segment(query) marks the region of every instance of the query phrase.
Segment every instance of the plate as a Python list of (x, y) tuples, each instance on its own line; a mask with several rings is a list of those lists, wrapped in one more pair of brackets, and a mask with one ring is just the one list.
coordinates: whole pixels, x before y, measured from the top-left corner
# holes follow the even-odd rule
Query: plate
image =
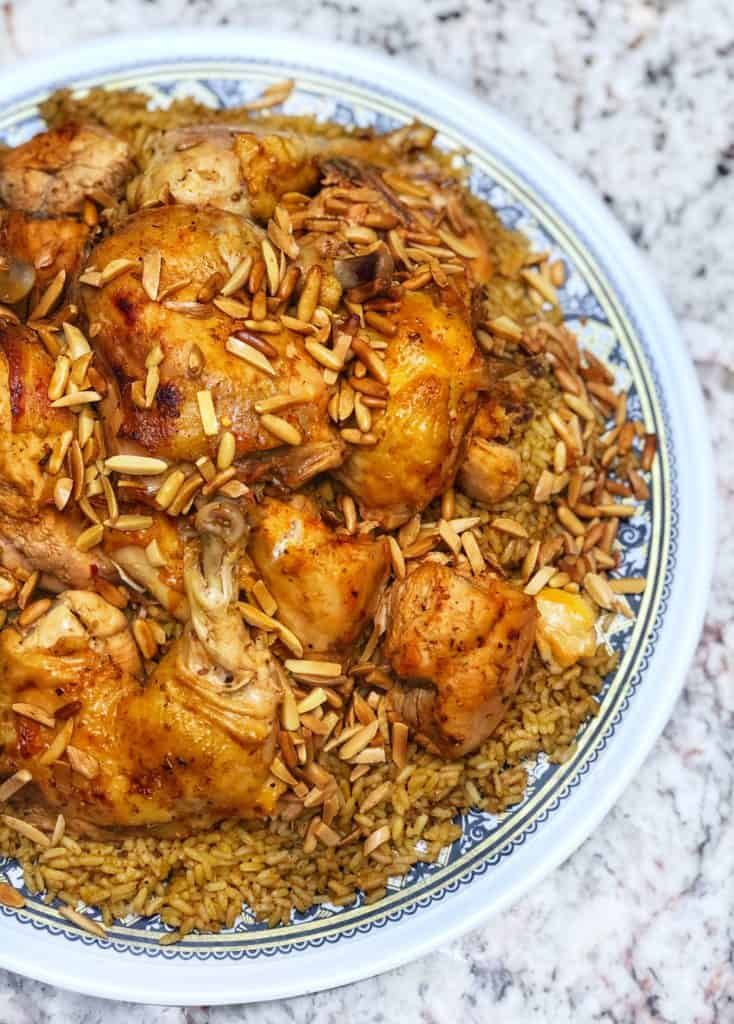
[[(547, 151), (478, 100), (394, 62), (344, 47), (228, 30), (115, 38), (19, 69), (0, 79), (0, 140), (16, 145), (41, 128), (35, 104), (56, 87), (97, 85), (145, 88), (155, 103), (190, 94), (215, 105), (240, 105), (273, 81), (292, 76), (298, 85), (284, 108), (289, 113), (311, 112), (339, 122), (388, 130), (416, 116), (439, 129), (438, 144), (469, 153), (472, 190), (496, 207), (505, 222), (526, 232), (538, 247), (565, 261), (569, 277), (561, 293), (565, 315), (593, 351), (613, 365), (619, 383), (630, 387), (630, 410), (659, 436), (660, 452), (652, 475), (651, 500), (620, 530), (626, 572), (649, 577), (645, 595), (632, 598), (637, 618), (616, 623), (610, 640), (622, 652), (619, 667), (605, 685), (599, 716), (582, 728), (575, 756), (562, 766), (534, 763), (525, 800), (500, 817), (471, 812), (462, 818), (463, 834), (434, 865), (423, 865), (392, 885), (382, 902), (345, 908), (320, 906), (273, 930), (243, 914), (231, 931), (214, 936), (189, 936), (177, 946), (159, 946), (160, 923), (133, 919), (111, 929), (105, 941), (81, 931), (29, 893), (22, 911), (0, 907), (0, 966), (80, 992), (119, 999), (176, 1004), (244, 1002), (303, 994), (373, 975), (421, 955), (505, 909), (574, 850), (594, 828), (638, 770), (671, 712), (700, 632), (710, 580), (714, 550), (713, 476), (709, 442), (695, 373), (666, 304), (640, 256), (597, 198)], [(19, 884), (18, 866), (0, 860), (0, 869)]]

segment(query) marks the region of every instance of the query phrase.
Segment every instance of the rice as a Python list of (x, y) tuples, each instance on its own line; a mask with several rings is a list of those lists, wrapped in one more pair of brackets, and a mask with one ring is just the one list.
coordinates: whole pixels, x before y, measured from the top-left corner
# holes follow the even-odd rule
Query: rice
[[(311, 814), (281, 814), (265, 822), (228, 821), (188, 838), (129, 837), (117, 842), (64, 835), (44, 846), (0, 819), (0, 853), (19, 860), (28, 890), (76, 907), (80, 903), (99, 908), (105, 926), (123, 918), (159, 916), (172, 931), (161, 939), (168, 944), (194, 931), (213, 932), (232, 927), (246, 905), (256, 918), (275, 926), (321, 902), (347, 907), (361, 893), (368, 904), (384, 898), (390, 877), (404, 875), (418, 862), (435, 862), (443, 849), (462, 834), (456, 817), (472, 807), (498, 816), (519, 802), (527, 789), (527, 764), (541, 754), (557, 764), (573, 756), (580, 727), (598, 712), (603, 679), (615, 667), (617, 656), (600, 647), (595, 655), (564, 671), (551, 672), (534, 650), (526, 675), (499, 728), (475, 753), (448, 762), (409, 740), (404, 726), (393, 735), (393, 760), (349, 764), (331, 742), (315, 756), (314, 769), (334, 778), (340, 797), (327, 822), (319, 816), (329, 794), (315, 792)], [(558, 452), (560, 410), (587, 413), (580, 403), (564, 402), (560, 373), (514, 341), (515, 325), (541, 321), (539, 301), (553, 298), (563, 270), (530, 253), (528, 240), (504, 227), (495, 212), (472, 196), (467, 205), (490, 241), (493, 260), (492, 284), (480, 297), (483, 344), (491, 354), (517, 356), (516, 381), (522, 386), (528, 413), (507, 424), (507, 438), (521, 457), (523, 479), (511, 496), (488, 511), (458, 491), (438, 500), (423, 513), (423, 523), (443, 522), (432, 534), (411, 525), (409, 543), (389, 538), (395, 576), (409, 572), (411, 556), (444, 557), (436, 548), (442, 542), (477, 569), (486, 563), (522, 587), (546, 561), (564, 526), (552, 501), (535, 500), (565, 472), (565, 449)], [(248, 109), (215, 111), (192, 100), (178, 100), (166, 111), (148, 109), (146, 95), (93, 89), (82, 99), (58, 92), (40, 108), (50, 127), (71, 120), (95, 119), (126, 139), (142, 162), (149, 155), (152, 135), (160, 129), (219, 120), (336, 136), (344, 128), (270, 113), (253, 118)], [(344, 747), (357, 753), (366, 749), (381, 720), (372, 731), (362, 718)], [(323, 503), (346, 518), (343, 501), (328, 482), (310, 487)], [(323, 694), (310, 695), (294, 714), (330, 706), (329, 681), (315, 677), (309, 684), (326, 686)], [(552, 342), (568, 345), (566, 336), (553, 334), (562, 317), (556, 306), (541, 316)], [(262, 423), (283, 441), (296, 442), (284, 433), (288, 423), (263, 408)], [(599, 456), (602, 424), (592, 409), (585, 443)], [(208, 390), (198, 393), (204, 425), (215, 416)], [(450, 521), (476, 516), (473, 534), (459, 534)], [(250, 617), (273, 622), (286, 642), (288, 631), (250, 605)], [(271, 291), (276, 291), (277, 261), (269, 242)], [(49, 823), (28, 807), (26, 821), (47, 828)], [(641, 467), (636, 453), (628, 455), (630, 481)], [(645, 440), (643, 469), (648, 470), (655, 444)], [(560, 420), (570, 446), (576, 439), (566, 418)], [(562, 571), (559, 578), (573, 590), (580, 581)], [(353, 501), (349, 512), (350, 533), (358, 528)], [(310, 321), (302, 293), (297, 317)], [(156, 293), (160, 268), (147, 274)], [(390, 324), (379, 314), (372, 314), (376, 329)], [(364, 355), (381, 368), (381, 358), (369, 349)], [(544, 583), (562, 568), (550, 565)], [(450, 158), (434, 153), (448, 168)], [(65, 915), (79, 924), (73, 909)]]

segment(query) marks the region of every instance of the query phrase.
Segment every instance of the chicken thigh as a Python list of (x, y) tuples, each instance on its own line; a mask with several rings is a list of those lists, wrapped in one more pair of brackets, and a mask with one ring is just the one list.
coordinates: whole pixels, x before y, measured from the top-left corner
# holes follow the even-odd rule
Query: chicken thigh
[(476, 748), (496, 729), (523, 678), (533, 646), (537, 615), (533, 599), (493, 576), (468, 578), (445, 566), (428, 562), (394, 585), (390, 597), (384, 650), (394, 672), (407, 684), (396, 686), (388, 695), (394, 710), (418, 731), (418, 738), (446, 757), (457, 757)]
[(99, 126), (68, 123), (58, 129), (38, 134), (22, 145), (0, 154), (0, 199), (11, 208), (33, 214), (56, 216), (80, 212), (85, 199), (96, 193), (116, 199), (132, 169), (127, 144)]
[[(306, 354), (300, 336), (282, 327), (266, 337), (272, 356), (272, 373), (227, 350), (227, 340), (238, 328), (237, 322), (210, 302), (197, 302), (197, 295), (215, 273), (223, 283), (246, 256), (259, 257), (260, 229), (238, 216), (217, 210), (169, 206), (139, 212), (93, 250), (91, 262), (101, 269), (119, 259), (131, 261), (130, 268), (99, 288), (82, 284), (82, 301), (94, 333), (94, 345), (110, 372), (114, 383), (102, 408), (110, 451), (135, 451), (171, 460), (192, 462), (203, 455), (216, 456), (218, 437), (205, 429), (199, 405), (200, 392), (210, 393), (216, 417), (234, 436), (237, 461), (250, 456), (254, 475), (280, 465), (285, 484), (294, 485), (341, 460), (342, 446), (330, 428), (327, 414), (328, 392), (318, 368)], [(279, 415), (297, 430), (304, 443), (291, 449), (262, 425), (255, 403), (284, 392), (294, 394), (299, 400)], [(146, 358), (158, 347), (163, 357), (157, 367), (160, 381), (149, 409), (135, 404), (133, 384), (146, 379)], [(158, 298), (152, 299), (143, 287), (140, 268), (143, 258), (154, 251), (162, 255), (162, 271)], [(178, 283), (171, 301), (163, 298), (164, 290)]]
[(248, 551), (256, 568), (278, 605), (278, 616), (298, 637), (307, 651), (343, 653), (356, 641), (371, 620), (388, 574), (389, 557), (385, 540), (337, 533), (324, 523), (315, 504), (304, 496), (298, 495), (287, 502), (268, 498), (250, 513), (253, 524)]
[(478, 389), (485, 383), (485, 374), (462, 303), (453, 293), (439, 295), (428, 290), (405, 293), (399, 311), (391, 318), (397, 329), (384, 354), (389, 393), (386, 409), (376, 412), (371, 425), (377, 444), (352, 449), (337, 475), (358, 502), (364, 516), (392, 529), (426, 506), (452, 484), (463, 449), (462, 444), (476, 405)]

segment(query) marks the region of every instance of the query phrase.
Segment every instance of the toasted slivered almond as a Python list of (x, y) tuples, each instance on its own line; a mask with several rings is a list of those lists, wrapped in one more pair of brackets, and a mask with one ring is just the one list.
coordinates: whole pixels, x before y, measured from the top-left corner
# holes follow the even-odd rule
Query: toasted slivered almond
[(256, 401), (254, 405), (255, 411), (259, 414), (278, 411), (291, 406), (305, 403), (311, 401), (313, 396), (309, 393), (285, 394), (277, 394), (268, 398)]
[(50, 847), (50, 839), (36, 827), (20, 819), (4, 814), (0, 816), (0, 819), (9, 827), (38, 845), (46, 848)]
[(387, 538), (394, 573), (397, 579), (403, 579), (406, 574), (406, 568), (404, 555), (396, 539), (389, 534)]
[(197, 474), (191, 474), (180, 487), (167, 509), (168, 514), (175, 516), (179, 515), (183, 511), (187, 509), (196, 494), (203, 486), (203, 479)]
[(107, 938), (107, 932), (103, 925), (80, 913), (71, 907), (63, 905), (59, 907), (59, 914), (83, 930), (96, 937), (103, 938)]
[[(270, 241), (291, 259), (297, 259), (300, 253), (299, 247), (292, 235), (279, 224), (275, 220), (271, 220), (268, 225), (268, 234)], [(283, 207), (278, 208), (285, 212)]]
[(384, 825), (375, 830), (369, 835), (365, 841), (363, 849), (364, 855), (368, 856), (376, 850), (380, 846), (389, 841), (391, 834), (389, 825)]
[(81, 551), (88, 551), (101, 543), (104, 535), (104, 527), (100, 524), (96, 523), (82, 531), (76, 538), (76, 547)]
[(103, 286), (130, 270), (136, 267), (137, 264), (135, 260), (120, 258), (111, 261), (101, 270), (101, 285)]
[(531, 578), (526, 585), (524, 589), (524, 593), (530, 596), (535, 596), (541, 591), (556, 572), (555, 566), (547, 565), (537, 571)]
[(375, 433), (363, 433), (359, 430), (355, 428), (345, 428), (339, 431), (341, 436), (347, 443), (359, 446), (373, 446), (377, 444), (379, 439)]
[(297, 707), (299, 715), (305, 714), (313, 710), (326, 702), (328, 698), (326, 691), (320, 687), (316, 687), (304, 698), (298, 703)]
[(470, 564), (473, 574), (478, 575), (484, 572), (486, 565), (477, 541), (475, 535), (470, 531), (466, 531), (461, 536), (461, 544)]
[(585, 526), (572, 510), (565, 506), (560, 506), (556, 513), (559, 521), (569, 532), (575, 536), (582, 536), (585, 532)]
[(197, 392), (197, 402), (203, 430), (206, 436), (215, 436), (219, 430), (219, 425), (215, 410), (212, 396), (210, 390), (201, 390)]
[(21, 789), (32, 780), (32, 773), (26, 769), (20, 769), (7, 779), (0, 785), (0, 803), (4, 803), (10, 799)]
[(280, 281), (280, 273), (278, 256), (270, 238), (264, 238), (261, 242), (261, 251), (264, 262), (265, 262), (268, 285), (268, 289), (271, 296), (276, 295)]
[(360, 806), (360, 813), (364, 814), (371, 810), (390, 794), (392, 790), (392, 784), (388, 781), (379, 785), (369, 793)]
[(287, 627), (282, 623), (279, 622), (276, 624), (278, 633), (283, 644), (298, 658), (302, 657), (303, 653), (303, 645), (299, 638)]
[(613, 593), (618, 594), (639, 594), (643, 592), (647, 584), (647, 577), (623, 577), (625, 578), (612, 579), (607, 582)]
[(521, 269), (521, 275), (529, 286), (537, 292), (545, 300), (555, 306), (558, 306), (558, 296), (556, 290), (550, 281), (541, 274), (536, 271), (528, 269)]
[(363, 726), (359, 725), (349, 726), (344, 728), (339, 735), (333, 738), (325, 744), (323, 748), (324, 752), (327, 752), (339, 746), (344, 743), (357, 733)]
[(128, 455), (117, 455), (106, 458), (104, 463), (106, 471), (135, 476), (144, 475), (142, 476), (157, 475), (162, 473), (168, 468), (168, 464), (163, 460), (148, 456)]
[(217, 469), (222, 470), (229, 468), (234, 460), (236, 449), (236, 443), (235, 438), (232, 432), (227, 429), (221, 436), (217, 452)]
[(295, 83), (293, 79), (286, 79), (274, 83), (267, 87), (258, 98), (243, 105), (243, 109), (250, 111), (265, 109), (282, 104), (290, 95), (294, 89)]
[(342, 665), (336, 662), (326, 661), (286, 659), (284, 663), (285, 668), (293, 674), (322, 677), (327, 678), (336, 678), (342, 674)]
[(74, 718), (72, 717), (65, 721), (49, 746), (39, 758), (39, 764), (46, 766), (55, 764), (65, 752), (67, 746), (70, 741), (74, 728)]
[(102, 395), (94, 390), (84, 390), (67, 394), (56, 400), (51, 403), (53, 408), (67, 408), (101, 401)]
[(150, 528), (153, 524), (153, 517), (148, 515), (136, 514), (124, 514), (119, 516), (113, 521), (106, 521), (105, 525), (115, 530), (126, 532), (133, 532), (142, 531)]
[(321, 344), (312, 340), (305, 341), (305, 348), (314, 359), (321, 365), (327, 368), (339, 372), (343, 367), (343, 359), (339, 358), (332, 350)]
[(601, 575), (589, 572), (584, 576), (583, 583), (584, 588), (593, 601), (601, 607), (607, 610), (613, 610), (615, 607), (615, 595), (610, 586), (608, 581)]
[(226, 315), (233, 319), (246, 319), (250, 316), (251, 308), (249, 304), (235, 299), (220, 296), (213, 299), (214, 306)]
[(53, 848), (59, 845), (64, 835), (66, 827), (66, 822), (63, 814), (58, 814), (51, 839), (51, 847)]
[(318, 305), (320, 295), (323, 272), (320, 266), (317, 264), (310, 267), (306, 273), (303, 286), (297, 308), (297, 319), (309, 323)]
[(37, 722), (49, 728), (54, 728), (57, 723), (53, 715), (37, 705), (21, 702), (11, 704), (11, 710), (17, 714)]
[(62, 294), (66, 280), (66, 271), (62, 268), (53, 278), (42, 294), (37, 304), (28, 317), (28, 321), (38, 320), (42, 319), (48, 315), (56, 305)]
[(369, 746), (350, 758), (350, 762), (354, 764), (373, 764), (384, 763), (386, 760), (386, 754), (383, 747)]
[(229, 336), (225, 344), (227, 351), (243, 360), (255, 368), (274, 378), (278, 375), (276, 370), (267, 357), (252, 345), (234, 336)]
[(20, 909), (25, 906), (25, 900), (21, 892), (12, 886), (4, 882), (0, 884), (0, 904), (15, 909)]
[(367, 725), (362, 727), (345, 743), (339, 748), (339, 757), (344, 760), (350, 759), (360, 753), (375, 737), (379, 728), (379, 720), (377, 719)]
[(461, 550), (461, 539), (450, 524), (444, 520), (439, 520), (438, 531), (439, 535), (444, 542), (454, 554), (458, 554)]
[(80, 275), (78, 279), (79, 283), (89, 286), (97, 288), (101, 287), (102, 283), (101, 273), (98, 271), (87, 270)]
[(336, 847), (341, 842), (341, 836), (323, 821), (315, 827), (314, 832), (320, 842), (329, 847)]
[(487, 322), (487, 325), (492, 333), (503, 339), (518, 341), (523, 338), (523, 330), (521, 326), (509, 316), (502, 315)]
[(521, 570), (521, 579), (528, 580), (533, 572), (537, 563), (541, 545), (540, 541), (537, 540), (532, 542), (524, 558)]
[(297, 428), (281, 417), (268, 413), (260, 416), (260, 422), (265, 430), (285, 443), (294, 446), (302, 444), (302, 436), (300, 432)]
[(269, 615), (262, 611), (254, 605), (245, 602), (241, 602), (237, 605), (242, 616), (247, 623), (257, 628), (269, 631), (275, 630), (280, 631), (281, 627), (280, 623)]
[(278, 606), (277, 602), (262, 580), (258, 580), (253, 586), (252, 591), (253, 595), (264, 612), (268, 615), (272, 616), (276, 613)]
[(314, 334), (317, 329), (312, 323), (300, 320), (296, 317), (292, 317), (282, 313), (280, 320), (283, 326), (296, 333), (304, 335)]
[(357, 515), (356, 504), (350, 495), (345, 495), (340, 498), (339, 502), (344, 518), (344, 522), (345, 528), (350, 535), (355, 534), (357, 527)]
[(56, 401), (64, 395), (69, 381), (71, 369), (71, 361), (67, 355), (62, 354), (57, 357), (52, 375), (49, 382), (48, 389), (48, 396), (51, 401)]
[(21, 628), (25, 628), (29, 626), (48, 611), (51, 606), (51, 600), (47, 598), (41, 598), (26, 606), (18, 617), (17, 623)]
[(296, 701), (291, 687), (283, 680), (283, 697), (280, 710), (281, 725), (285, 730), (293, 732), (300, 728), (300, 720)]
[(154, 302), (157, 301), (160, 284), (162, 261), (160, 250), (155, 249), (146, 253), (142, 261), (142, 286), (149, 299)]
[(389, 381), (389, 375), (385, 364), (381, 357), (361, 338), (355, 337), (352, 341), (352, 348), (355, 354), (373, 376), (383, 385), (388, 385)]
[(147, 621), (137, 617), (132, 624), (132, 629), (133, 635), (143, 656), (147, 660), (152, 659), (157, 652), (157, 644), (149, 625)]
[(227, 297), (233, 294), (245, 285), (250, 275), (253, 264), (253, 258), (248, 253), (239, 263), (235, 268), (228, 279), (220, 290), (220, 294)]
[(73, 482), (70, 478), (62, 477), (57, 480), (54, 486), (54, 491), (53, 495), (55, 504), (58, 510), (62, 511), (67, 505), (73, 489)]
[(156, 493), (155, 498), (156, 505), (163, 510), (167, 509), (175, 497), (179, 490), (185, 479), (185, 474), (180, 470), (176, 469), (167, 476)]
[(71, 745), (67, 745), (65, 753), (72, 770), (76, 772), (89, 780), (96, 778), (99, 773), (99, 763), (93, 756), (82, 750)]

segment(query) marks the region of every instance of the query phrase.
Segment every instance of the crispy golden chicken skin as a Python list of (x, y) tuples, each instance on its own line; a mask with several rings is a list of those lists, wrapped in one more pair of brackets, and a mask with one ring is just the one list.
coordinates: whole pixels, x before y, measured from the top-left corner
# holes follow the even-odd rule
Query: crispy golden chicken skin
[[(66, 591), (28, 631), (10, 625), (0, 635), (0, 774), (28, 768), (46, 806), (61, 809), (73, 820), (110, 828), (156, 829), (181, 835), (225, 817), (262, 815), (271, 812), (280, 788), (268, 775), (275, 744), (275, 719), (281, 688), (268, 651), (253, 644), (234, 608), (233, 571), (244, 529), (236, 511), (217, 503), (202, 510), (197, 521), (201, 540), (190, 552), (186, 571), (192, 623), (173, 645), (147, 681), (142, 681), (140, 658), (125, 616), (97, 595), (82, 591)], [(12, 711), (12, 705), (27, 703), (42, 709), (55, 721), (48, 727)], [(62, 732), (69, 745), (57, 742)]]
[(491, 575), (469, 578), (439, 564), (423, 564), (393, 587), (389, 601), (388, 622), (384, 651), (395, 673), (409, 685), (395, 687), (389, 694), (393, 709), (418, 731), (418, 737), (446, 757), (457, 757), (478, 747), (497, 727), (522, 680), (533, 645), (537, 615), (533, 599)]
[(371, 620), (388, 573), (389, 559), (385, 540), (339, 534), (324, 523), (315, 504), (300, 494), (287, 501), (267, 499), (253, 510), (251, 517), (253, 524), (248, 551), (257, 570), (278, 604), (278, 617), (295, 633), (309, 652), (345, 652), (357, 640)]
[(374, 446), (354, 448), (337, 475), (358, 501), (364, 516), (388, 527), (395, 527), (426, 506), (452, 484), (462, 452), (462, 444), (476, 406), (477, 392), (485, 377), (465, 311), (458, 298), (427, 291), (405, 293), (399, 312), (392, 317), (398, 331), (383, 354), (388, 376), (389, 396), (386, 409), (373, 416), (373, 431), (378, 440)]
[(56, 216), (79, 212), (86, 198), (95, 192), (117, 197), (132, 169), (127, 145), (102, 127), (69, 123), (58, 129), (38, 134), (27, 142), (0, 155), (0, 198), (9, 207), (29, 213)]
[(131, 187), (130, 197), (135, 208), (160, 201), (214, 207), (267, 222), (281, 196), (290, 191), (309, 192), (317, 182), (316, 146), (313, 141), (297, 136), (237, 130), (227, 125), (200, 125), (164, 133), (158, 140), (143, 172)]
[[(226, 349), (226, 342), (238, 324), (210, 303), (197, 303), (197, 295), (213, 274), (220, 274), (222, 285), (245, 256), (259, 257), (260, 230), (250, 222), (224, 211), (177, 206), (140, 211), (92, 251), (91, 262), (101, 268), (118, 258), (139, 261), (149, 252), (157, 249), (163, 257), (160, 293), (174, 283), (188, 282), (169, 300), (154, 301), (144, 292), (139, 269), (125, 272), (100, 289), (82, 285), (82, 301), (88, 317), (97, 329), (93, 344), (110, 371), (112, 386), (102, 410), (111, 450), (133, 450), (173, 460), (193, 461), (202, 455), (215, 455), (219, 438), (205, 434), (197, 396), (200, 391), (210, 391), (217, 417), (229, 420), (238, 458), (267, 455), (270, 462), (255, 462), (254, 474), (280, 467), (285, 482), (291, 486), (341, 461), (342, 446), (329, 425), (327, 410), (328, 393), (319, 369), (306, 354), (301, 337), (285, 329), (266, 337), (278, 354), (272, 360), (273, 374), (255, 367)], [(254, 406), (257, 401), (290, 389), (309, 399), (279, 414), (298, 429), (305, 443), (292, 451), (264, 428)], [(132, 384), (146, 378), (146, 357), (158, 345), (162, 351), (159, 386), (151, 409), (139, 408), (133, 401)], [(193, 376), (190, 367), (192, 355), (204, 361), (200, 372)]]

